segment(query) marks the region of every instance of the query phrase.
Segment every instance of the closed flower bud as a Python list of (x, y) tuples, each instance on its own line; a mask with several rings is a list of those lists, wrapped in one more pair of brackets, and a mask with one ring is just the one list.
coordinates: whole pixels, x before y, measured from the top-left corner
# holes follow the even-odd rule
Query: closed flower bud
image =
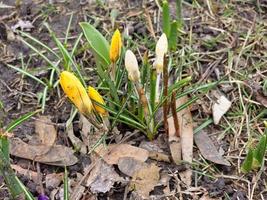
[(85, 89), (82, 84), (76, 76), (72, 73), (67, 71), (63, 71), (60, 75), (60, 84), (64, 92), (71, 101), (77, 108), (82, 114), (86, 115), (86, 116), (90, 114), (92, 110), (92, 104), (90, 99)]
[(164, 56), (167, 52), (168, 50), (168, 41), (165, 33), (163, 33), (159, 39), (156, 45), (156, 59), (154, 65), (156, 68), (157, 73), (159, 73), (163, 72), (163, 68)]
[(110, 48), (110, 49), (109, 53), (111, 62), (114, 63), (117, 61), (120, 55), (122, 44), (120, 31), (117, 29), (114, 33), (112, 37)]
[(88, 88), (88, 94), (91, 100), (93, 100), (92, 103), (94, 107), (95, 110), (100, 114), (104, 116), (107, 115), (107, 111), (103, 108), (95, 103), (94, 102), (94, 101), (98, 103), (98, 104), (105, 105), (105, 103), (102, 97), (98, 92), (97, 90), (90, 86)]
[(140, 79), (140, 74), (138, 66), (138, 64), (137, 60), (135, 56), (131, 50), (127, 50), (125, 56), (125, 65), (126, 69), (128, 72), (128, 76), (129, 80), (136, 82), (138, 82)]

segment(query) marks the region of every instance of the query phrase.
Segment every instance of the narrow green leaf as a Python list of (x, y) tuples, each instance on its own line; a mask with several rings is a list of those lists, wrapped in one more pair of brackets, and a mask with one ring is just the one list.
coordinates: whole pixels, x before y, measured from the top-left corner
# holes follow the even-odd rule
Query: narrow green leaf
[(7, 136), (0, 135), (0, 148), (2, 151), (4, 156), (8, 163), (10, 163), (9, 156), (9, 141)]
[[(26, 37), (28, 38), (39, 45), (45, 49), (49, 52), (56, 56), (56, 58), (60, 59), (60, 57), (56, 52), (46, 45), (39, 40), (33, 37), (27, 33), (20, 31), (18, 32), (22, 34), (21, 35)], [(28, 44), (30, 43), (25, 43)]]
[(254, 151), (254, 158), (258, 161), (259, 165), (261, 165), (266, 151), (266, 139), (267, 139), (266, 135), (262, 135), (264, 136), (261, 136), (261, 138)]
[(178, 23), (177, 26), (178, 24), (178, 29), (181, 29), (183, 25), (182, 10), (182, 0), (176, 0), (176, 18)]
[(249, 151), (243, 163), (242, 162), (241, 170), (243, 173), (247, 173), (252, 169), (253, 157), (253, 150), (251, 149), (249, 149)]
[(24, 115), (18, 119), (17, 119), (13, 121), (6, 127), (5, 131), (9, 132), (11, 131), (19, 125), (30, 118), (34, 115), (41, 111), (41, 109), (35, 111), (34, 112), (30, 112)]
[(56, 65), (45, 56), (42, 52), (43, 51), (41, 51), (37, 49), (32, 45), (23, 39), (21, 41), (25, 44), (30, 48), (37, 54), (42, 58), (53, 68), (59, 73), (60, 71), (59, 67)]
[(103, 66), (106, 68), (107, 68), (110, 63), (109, 52), (109, 44), (102, 34), (96, 29), (93, 26), (86, 22), (79, 23), (82, 28), (84, 34), (93, 52), (97, 62), (98, 62)]
[(15, 178), (17, 182), (17, 183), (20, 187), (24, 193), (27, 200), (36, 200), (36, 198), (34, 198), (34, 197), (28, 190), (24, 185), (19, 179), (20, 178), (16, 177)]
[(163, 3), (162, 9), (163, 13), (163, 31), (166, 35), (168, 39), (170, 35), (171, 26), (170, 23), (170, 13), (169, 4), (167, 0), (164, 0)]
[(64, 200), (69, 200), (69, 196), (68, 181), (68, 172), (66, 167), (65, 166), (64, 177)]
[(9, 64), (7, 64), (7, 66), (25, 75), (29, 77), (30, 78), (31, 78), (36, 81), (45, 86), (47, 86), (47, 84), (45, 83), (40, 79), (34, 76), (28, 72), (20, 68), (13, 66)]
[(176, 20), (174, 20), (171, 24), (171, 29), (169, 39), (169, 49), (173, 50), (174, 51), (176, 50), (177, 46), (177, 40), (178, 32), (177, 30), (178, 24)]
[(7, 186), (11, 194), (11, 195), (14, 199), (20, 196), (23, 192), (20, 186), (21, 185), (18, 185), (16, 178), (16, 176), (10, 165), (9, 161), (6, 158), (6, 156), (4, 152), (0, 148), (0, 173), (4, 178), (5, 183)]

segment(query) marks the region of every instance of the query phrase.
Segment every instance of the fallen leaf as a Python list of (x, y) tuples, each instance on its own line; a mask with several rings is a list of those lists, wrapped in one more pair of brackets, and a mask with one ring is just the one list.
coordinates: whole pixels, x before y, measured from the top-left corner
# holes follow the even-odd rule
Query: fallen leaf
[(230, 162), (226, 160), (220, 155), (212, 141), (209, 137), (206, 132), (202, 130), (203, 131), (197, 132), (199, 133), (194, 134), (194, 140), (204, 158), (217, 164), (225, 165), (227, 166), (231, 166)]
[(256, 93), (255, 97), (258, 102), (262, 104), (266, 109), (267, 107), (267, 97), (262, 95), (261, 93), (257, 92)]
[(109, 191), (113, 186), (115, 182), (120, 182), (124, 180), (124, 179), (117, 174), (112, 166), (108, 165), (105, 161), (101, 160), (96, 161), (96, 165), (94, 167), (91, 171), (88, 179), (87, 180), (86, 185), (88, 188), (89, 186), (92, 193), (105, 193)]
[(181, 142), (179, 137), (177, 137), (176, 132), (176, 130), (174, 124), (173, 117), (169, 117), (167, 120), (168, 121), (169, 135), (168, 140), (171, 153), (172, 158), (175, 163), (177, 165), (181, 163), (181, 150), (182, 152), (181, 146)]
[[(51, 165), (60, 166), (67, 166), (74, 165), (79, 160), (74, 156), (74, 152), (72, 149), (62, 145), (57, 145), (51, 146), (51, 147), (44, 144), (34, 145), (30, 145), (22, 141), (21, 139), (17, 138), (10, 138), (10, 153), (11, 155), (43, 163)], [(46, 150), (49, 149), (49, 151)]]
[(108, 146), (100, 145), (97, 147), (96, 147), (94, 151), (101, 157), (109, 164), (118, 164), (120, 158), (126, 157), (130, 157), (140, 161), (145, 162), (147, 159), (149, 155), (149, 153), (147, 150), (140, 148), (127, 144), (112, 144)]
[(64, 175), (64, 173), (50, 173), (52, 174), (47, 174), (45, 177), (45, 182), (46, 188), (57, 188), (59, 186), (63, 179)]
[(157, 184), (159, 180), (160, 176), (159, 175), (160, 168), (158, 167), (153, 163), (151, 164), (146, 166), (142, 168), (133, 174), (133, 177), (131, 181), (130, 186), (131, 189), (136, 191), (141, 197), (145, 199), (149, 198), (149, 194), (154, 188)]
[(213, 104), (212, 108), (213, 118), (214, 124), (219, 124), (219, 122), (223, 115), (230, 109), (231, 105), (231, 101), (228, 100), (224, 95), (220, 95), (215, 103)]
[(118, 167), (121, 172), (128, 176), (132, 177), (134, 174), (135, 173), (139, 170), (147, 165), (146, 163), (145, 165), (145, 163), (130, 157), (123, 157), (125, 158), (120, 158), (118, 162)]
[(18, 165), (11, 165), (12, 169), (14, 169), (17, 173), (26, 177), (30, 180), (31, 180), (35, 183), (38, 183), (38, 176), (37, 172), (27, 169), (25, 169), (21, 167)]
[(85, 154), (87, 153), (87, 149), (85, 144), (77, 137), (75, 136), (72, 123), (70, 123), (66, 128), (66, 130), (68, 137), (70, 140), (75, 149), (79, 150), (81, 153)]
[[(70, 197), (71, 200), (78, 200), (82, 199), (83, 196), (86, 188), (84, 186), (80, 185), (79, 185), (75, 192), (72, 193)], [(83, 198), (85, 199), (92, 200), (96, 198), (94, 198)]]
[(103, 136), (104, 132), (100, 130), (94, 131), (94, 127), (82, 114), (80, 118), (81, 128), (82, 126), (81, 134), (82, 140), (84, 144), (88, 147), (89, 151), (94, 147), (101, 138)]
[(159, 144), (158, 140), (154, 140), (153, 142), (149, 141), (142, 141), (139, 146), (141, 148), (145, 149), (149, 151), (149, 158), (155, 160), (159, 161), (170, 162), (170, 160), (169, 156), (165, 154), (163, 150), (160, 148), (160, 144)]
[(35, 132), (37, 133), (40, 140), (42, 144), (46, 144), (44, 145), (50, 146), (54, 145), (57, 137), (57, 132), (55, 128), (52, 124), (52, 122), (48, 117), (44, 116), (40, 116), (35, 122)]
[[(189, 186), (191, 185), (192, 174), (192, 170), (190, 169), (193, 157), (193, 129), (192, 116), (189, 107), (187, 107), (182, 110), (178, 112), (177, 113), (179, 126), (179, 130), (181, 142), (182, 156), (182, 160), (186, 163), (187, 170), (183, 171), (185, 172), (180, 172), (179, 174), (183, 182)], [(185, 96), (176, 100), (176, 104), (177, 108), (183, 105), (188, 102), (188, 98), (189, 97)]]

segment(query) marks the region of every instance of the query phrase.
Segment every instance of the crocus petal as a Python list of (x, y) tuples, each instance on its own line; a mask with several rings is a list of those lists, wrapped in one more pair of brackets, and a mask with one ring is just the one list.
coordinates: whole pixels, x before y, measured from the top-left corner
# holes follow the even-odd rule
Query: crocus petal
[(114, 33), (112, 37), (110, 48), (110, 52), (109, 53), (111, 62), (115, 63), (118, 59), (120, 55), (122, 43), (121, 40), (121, 35), (119, 30), (117, 29)]
[(88, 88), (88, 94), (91, 100), (93, 100), (92, 103), (96, 111), (100, 114), (105, 116), (106, 114), (107, 116), (107, 112), (106, 110), (95, 103), (94, 102), (94, 101), (100, 104), (105, 105), (105, 103), (102, 97), (95, 88), (94, 88), (90, 86)]
[(156, 69), (157, 73), (162, 73), (163, 71), (164, 59), (164, 55), (167, 53), (168, 49), (168, 41), (165, 33), (163, 33), (159, 39), (156, 45), (156, 57), (154, 65)]
[(136, 82), (140, 80), (140, 72), (138, 67), (138, 63), (136, 58), (134, 54), (131, 50), (127, 50), (125, 56), (125, 65), (126, 69), (128, 72), (128, 78), (132, 81)]
[(92, 108), (92, 104), (90, 99), (85, 89), (82, 84), (76, 76), (72, 73), (67, 71), (63, 71), (60, 75), (60, 84), (64, 92), (72, 102), (82, 114), (87, 115), (91, 113)]
[(167, 53), (168, 49), (168, 41), (165, 33), (163, 33), (159, 39), (156, 45), (156, 57), (162, 57)]

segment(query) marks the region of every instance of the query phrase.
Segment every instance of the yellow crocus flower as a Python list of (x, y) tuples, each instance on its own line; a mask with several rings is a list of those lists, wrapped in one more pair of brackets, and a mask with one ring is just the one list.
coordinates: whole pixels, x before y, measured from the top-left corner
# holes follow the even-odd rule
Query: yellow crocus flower
[(112, 37), (110, 48), (110, 49), (109, 53), (111, 62), (114, 63), (117, 61), (120, 55), (121, 51), (122, 44), (120, 31), (117, 29), (114, 33)]
[(83, 115), (87, 116), (91, 113), (92, 109), (92, 103), (85, 89), (79, 79), (72, 73), (67, 71), (63, 71), (60, 75), (60, 84), (64, 92), (74, 105), (76, 106), (80, 113), (85, 114)]
[(100, 106), (95, 104), (94, 101), (102, 105), (105, 105), (105, 103), (102, 97), (95, 88), (94, 88), (90, 86), (88, 88), (88, 94), (91, 100), (93, 100), (93, 103), (92, 101), (95, 110), (100, 114), (104, 116), (107, 115), (107, 111), (103, 108)]

